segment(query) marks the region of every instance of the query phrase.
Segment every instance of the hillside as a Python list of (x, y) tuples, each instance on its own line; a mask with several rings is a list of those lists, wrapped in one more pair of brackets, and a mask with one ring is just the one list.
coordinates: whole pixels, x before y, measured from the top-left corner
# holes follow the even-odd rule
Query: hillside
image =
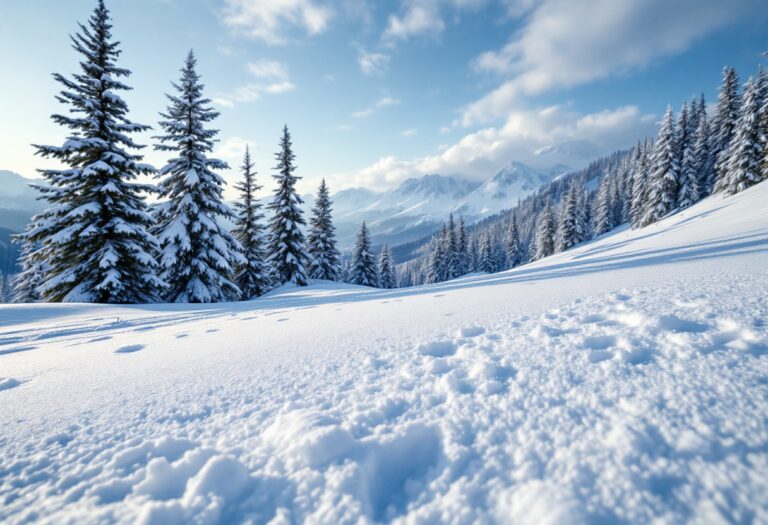
[(713, 196), (672, 217), (640, 230), (621, 229), (561, 254), (499, 274), (474, 276), (435, 285), (387, 291), (324, 283), (301, 289), (285, 287), (252, 302), (209, 305), (100, 306), (96, 305), (0, 305), (0, 398), (4, 416), (0, 431), (0, 521), (187, 523), (371, 523), (593, 523), (768, 522), (768, 215), (768, 184), (763, 183), (732, 197)]

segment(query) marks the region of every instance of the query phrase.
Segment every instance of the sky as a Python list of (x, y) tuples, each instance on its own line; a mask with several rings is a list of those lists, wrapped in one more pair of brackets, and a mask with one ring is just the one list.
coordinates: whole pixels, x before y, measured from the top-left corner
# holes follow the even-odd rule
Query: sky
[[(544, 168), (559, 162), (578, 168), (597, 155), (628, 147), (656, 131), (658, 121), (668, 103), (677, 109), (684, 100), (703, 92), (710, 103), (715, 100), (723, 65), (734, 65), (745, 80), (766, 60), (760, 54), (768, 48), (768, 15), (761, 0), (394, 0), (106, 0), (113, 17), (113, 35), (122, 43), (121, 65), (134, 71), (128, 82), (134, 89), (125, 95), (134, 121), (155, 126), (188, 49), (195, 51), (207, 94), (221, 114), (215, 124), (221, 131), (215, 154), (231, 165), (225, 179), (234, 183), (246, 144), (250, 146), (265, 193), (271, 188), (271, 174), (281, 128), (286, 123), (293, 134), (301, 192), (312, 192), (325, 177), (333, 190), (361, 186), (382, 191), (410, 178), (434, 172), (482, 181), (513, 160)], [(59, 88), (50, 74), (76, 72), (79, 58), (67, 39), (90, 14), (96, 0), (4, 0), (0, 29), (0, 167), (34, 178), (36, 169), (52, 165), (34, 154), (33, 143), (61, 144), (67, 132), (51, 122), (49, 115), (64, 109), (53, 98)], [(165, 155), (151, 150), (152, 132), (140, 136), (147, 161), (160, 168)]]

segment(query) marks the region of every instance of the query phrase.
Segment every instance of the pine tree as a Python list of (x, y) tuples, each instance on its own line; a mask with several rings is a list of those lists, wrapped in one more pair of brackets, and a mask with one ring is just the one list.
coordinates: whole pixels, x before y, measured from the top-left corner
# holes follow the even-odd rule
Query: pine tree
[(266, 256), (264, 246), (264, 227), (261, 222), (264, 216), (261, 210), (261, 204), (256, 196), (256, 192), (262, 188), (255, 180), (256, 172), (254, 171), (248, 147), (246, 147), (242, 168), (243, 180), (235, 187), (240, 191), (241, 201), (236, 203), (237, 215), (232, 233), (240, 244), (245, 262), (237, 267), (236, 283), (242, 294), (242, 298), (246, 300), (264, 294), (269, 288), (269, 270), (266, 263)]
[(763, 157), (762, 142), (758, 125), (759, 108), (758, 101), (758, 85), (750, 79), (746, 85), (739, 119), (730, 146), (725, 174), (718, 181), (714, 191), (723, 191), (730, 195), (737, 193), (761, 181), (763, 177), (761, 173), (760, 165)]
[(516, 267), (522, 263), (522, 252), (516, 216), (512, 215), (505, 237), (505, 252), (506, 266), (508, 269)]
[(294, 175), (295, 168), (294, 164), (295, 156), (292, 150), (291, 136), (286, 125), (280, 142), (280, 150), (276, 155), (277, 165), (273, 177), (278, 183), (273, 200), (269, 207), (274, 213), (271, 224), (270, 247), (270, 259), (280, 283), (290, 282), (299, 286), (305, 286), (308, 282), (304, 235), (301, 230), (305, 223), (300, 205), (304, 202), (295, 190), (295, 184), (301, 178)]
[(396, 283), (395, 270), (390, 250), (387, 244), (384, 245), (380, 254), (378, 266), (379, 282), (379, 288), (390, 289), (396, 287)]
[(738, 77), (735, 70), (732, 66), (723, 70), (723, 82), (720, 89), (714, 122), (711, 130), (713, 134), (710, 146), (711, 161), (713, 168), (713, 178), (707, 182), (706, 193), (710, 193), (724, 175), (727, 169), (729, 149), (739, 118), (740, 97), (738, 91)]
[(486, 234), (483, 238), (479, 256), (480, 257), (479, 270), (488, 273), (492, 273), (497, 270), (495, 256), (491, 240), (490, 235)]
[(358, 285), (374, 287), (378, 286), (378, 279), (376, 262), (372, 253), (369, 233), (364, 221), (358, 235), (353, 255), (351, 274), (351, 282)]
[(632, 174), (629, 218), (632, 228), (638, 228), (643, 215), (646, 197), (647, 174), (648, 168), (648, 155), (646, 145), (638, 145), (639, 154), (633, 167)]
[(680, 184), (677, 199), (677, 207), (681, 209), (687, 208), (695, 203), (699, 200), (700, 196), (698, 176), (698, 163), (695, 151), (697, 144), (695, 132), (685, 143), (682, 150), (680, 174), (679, 180)]
[(534, 245), (533, 260), (538, 260), (553, 254), (554, 252), (554, 227), (551, 206), (548, 205), (538, 216), (534, 241)]
[(668, 107), (662, 123), (658, 138), (655, 144), (648, 181), (649, 186), (646, 206), (641, 225), (645, 226), (661, 219), (673, 210), (677, 205), (677, 197), (679, 189), (679, 168), (677, 161), (675, 139), (675, 126), (672, 109)]
[(612, 197), (610, 175), (604, 174), (601, 178), (597, 194), (594, 213), (592, 218), (593, 220), (592, 230), (595, 236), (601, 235), (609, 231), (614, 227), (613, 220)]
[(699, 191), (699, 198), (704, 197), (708, 183), (713, 177), (710, 150), (709, 146), (710, 142), (709, 124), (705, 114), (702, 114), (696, 131), (693, 149), (693, 154), (694, 170), (697, 176), (697, 187)]
[(154, 149), (175, 154), (157, 174), (161, 196), (165, 201), (156, 206), (157, 233), (161, 246), (161, 262), (164, 278), (168, 284), (167, 300), (171, 302), (210, 303), (240, 298), (241, 293), (233, 279), (236, 266), (245, 263), (239, 242), (218, 223), (218, 218), (234, 220), (235, 215), (223, 201), (222, 193), (225, 180), (213, 170), (229, 169), (225, 162), (206, 156), (212, 151), (218, 131), (205, 126), (220, 115), (210, 105), (210, 100), (203, 96), (204, 87), (196, 70), (197, 59), (190, 50), (181, 71), (181, 80), (172, 84), (178, 95), (167, 95), (169, 102), (166, 112), (161, 114), (160, 125), (165, 134), (155, 137), (159, 142)]
[(323, 179), (319, 188), (315, 203), (308, 233), (308, 250), (310, 258), (310, 278), (335, 281), (339, 279), (340, 267), (339, 262), (340, 254), (336, 247), (335, 228), (332, 221), (332, 204), (326, 183)]
[(130, 71), (116, 65), (121, 52), (112, 37), (110, 15), (102, 0), (98, 4), (89, 20), (71, 40), (73, 49), (82, 56), (81, 71), (70, 79), (58, 74), (53, 77), (64, 87), (56, 99), (70, 107), (70, 115), (54, 114), (51, 119), (56, 123), (70, 129), (71, 133), (62, 146), (35, 146), (38, 155), (57, 160), (66, 165), (65, 169), (40, 170), (47, 184), (38, 188), (52, 207), (34, 218), (31, 225), (21, 237), (26, 244), (38, 246), (35, 252), (36, 265), (46, 270), (38, 288), (43, 300), (112, 303), (139, 303), (156, 301), (163, 283), (156, 275), (156, 241), (148, 231), (151, 220), (142, 194), (152, 190), (151, 186), (131, 182), (139, 176), (152, 173), (153, 167), (139, 163), (142, 157), (129, 151), (142, 148), (128, 134), (148, 130), (148, 126), (132, 123), (128, 117), (128, 106), (117, 92), (131, 89), (119, 79), (130, 76)]
[(442, 273), (442, 246), (438, 239), (433, 237), (430, 242), (428, 249), (428, 256), (426, 272), (426, 283), (436, 283), (442, 280), (441, 271)]
[(470, 271), (470, 265), (467, 238), (464, 219), (462, 215), (458, 221), (456, 233), (456, 247), (459, 257), (459, 275), (464, 275)]
[(39, 288), (43, 281), (46, 271), (46, 264), (45, 259), (40, 256), (40, 248), (39, 244), (27, 240), (21, 235), (14, 238), (14, 242), (21, 245), (21, 252), (19, 257), (18, 264), (20, 271), (9, 278), (9, 290), (12, 302), (17, 303), (32, 303), (41, 301), (42, 299)]
[(562, 202), (556, 240), (555, 252), (561, 252), (566, 250), (577, 244), (582, 240), (578, 222), (577, 211), (577, 191), (575, 183), (571, 182), (565, 198)]
[(446, 273), (445, 278), (448, 280), (455, 278), (462, 275), (461, 268), (461, 255), (459, 252), (456, 236), (456, 227), (452, 212), (449, 216), (449, 221), (446, 230), (445, 248), (446, 256)]

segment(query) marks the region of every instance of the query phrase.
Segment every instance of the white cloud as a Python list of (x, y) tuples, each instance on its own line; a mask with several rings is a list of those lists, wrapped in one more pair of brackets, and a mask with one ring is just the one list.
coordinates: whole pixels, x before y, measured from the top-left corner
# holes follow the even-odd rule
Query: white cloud
[(388, 66), (390, 58), (388, 55), (382, 53), (368, 52), (361, 48), (358, 52), (358, 64), (362, 73), (369, 76), (380, 76), (385, 72)]
[(413, 36), (428, 34), (439, 34), (444, 30), (445, 26), (440, 13), (438, 0), (411, 0), (405, 3), (404, 12), (401, 16), (390, 15), (387, 26), (383, 35), (386, 40), (405, 40)]
[(379, 109), (391, 106), (398, 105), (400, 101), (387, 95), (385, 95), (377, 101), (372, 105), (368, 107), (355, 112), (351, 115), (355, 118), (365, 118), (369, 116), (375, 112)]
[(469, 134), (451, 146), (441, 145), (438, 154), (407, 160), (391, 156), (384, 157), (344, 181), (351, 185), (362, 185), (374, 188), (384, 188), (400, 182), (404, 179), (430, 173), (439, 173), (449, 175), (459, 175), (477, 180), (484, 180), (509, 161), (516, 160), (535, 166), (548, 167), (559, 161), (579, 168), (588, 158), (571, 158), (555, 155), (540, 156), (535, 152), (545, 150), (547, 146), (577, 142), (582, 148), (586, 143), (593, 155), (607, 153), (630, 146), (641, 137), (654, 134), (657, 127), (653, 116), (642, 114), (636, 106), (627, 106), (586, 115), (579, 114), (564, 106), (557, 105), (533, 110), (521, 110), (510, 113), (503, 126), (485, 128)]
[(214, 103), (220, 106), (229, 108), (233, 107), (238, 103), (252, 102), (258, 99), (264, 94), (280, 94), (294, 90), (296, 86), (290, 81), (288, 70), (285, 65), (277, 61), (264, 59), (246, 64), (246, 69), (257, 81), (236, 88), (233, 92), (221, 95), (213, 99)]
[(418, 130), (414, 129), (407, 129), (403, 131), (399, 134), (403, 137), (412, 137), (417, 135), (418, 134)]
[[(464, 125), (479, 124), (497, 119), (520, 105), (521, 99), (557, 88), (569, 88), (612, 75), (647, 66), (655, 59), (683, 51), (696, 39), (745, 15), (749, 3), (756, 4), (757, 0), (680, 0), (672, 3), (667, 0), (591, 0), (587, 3), (568, 0), (544, 0), (527, 16), (525, 24), (502, 49), (481, 54), (474, 62), (476, 71), (489, 72), (512, 77), (497, 88), (465, 108), (460, 122)], [(518, 0), (510, 3), (511, 9), (523, 13), (530, 8), (530, 1)]]
[(238, 33), (251, 38), (262, 40), (268, 44), (284, 44), (287, 40), (286, 34), (290, 28), (300, 28), (310, 35), (315, 35), (325, 31), (333, 14), (331, 9), (313, 0), (225, 0), (225, 4), (222, 14), (223, 23)]

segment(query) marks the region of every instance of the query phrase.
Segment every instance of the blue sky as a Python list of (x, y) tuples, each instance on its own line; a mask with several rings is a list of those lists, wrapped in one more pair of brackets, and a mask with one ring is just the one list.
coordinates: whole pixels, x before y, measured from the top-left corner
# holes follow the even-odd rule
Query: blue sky
[[(236, 167), (246, 143), (251, 145), (265, 188), (281, 126), (287, 122), (294, 135), (303, 191), (313, 191), (321, 177), (328, 178), (334, 190), (359, 185), (380, 189), (395, 185), (406, 178), (435, 172), (482, 180), (512, 159), (543, 167), (561, 161), (577, 167), (593, 155), (628, 146), (641, 137), (655, 132), (657, 118), (669, 102), (674, 106), (701, 91), (714, 102), (723, 64), (734, 65), (744, 77), (754, 72), (768, 43), (767, 19), (760, 1), (663, 0), (387, 0), (106, 0), (113, 14), (114, 34), (122, 43), (122, 64), (135, 72), (129, 81), (135, 90), (126, 96), (135, 121), (154, 125), (187, 50), (194, 47), (209, 95), (221, 111), (218, 155)], [(46, 162), (34, 157), (30, 143), (60, 143), (65, 133), (50, 122), (49, 114), (60, 110), (53, 97), (57, 90), (51, 72), (73, 73), (78, 58), (68, 46), (68, 35), (89, 15), (95, 0), (33, 1), (5, 4), (0, 25), (0, 70), (4, 71), (0, 101), (0, 167), (30, 176)], [(164, 156), (147, 150), (147, 160), (160, 167)], [(535, 154), (549, 145), (560, 145), (555, 154)], [(583, 154), (573, 156), (574, 143)]]

